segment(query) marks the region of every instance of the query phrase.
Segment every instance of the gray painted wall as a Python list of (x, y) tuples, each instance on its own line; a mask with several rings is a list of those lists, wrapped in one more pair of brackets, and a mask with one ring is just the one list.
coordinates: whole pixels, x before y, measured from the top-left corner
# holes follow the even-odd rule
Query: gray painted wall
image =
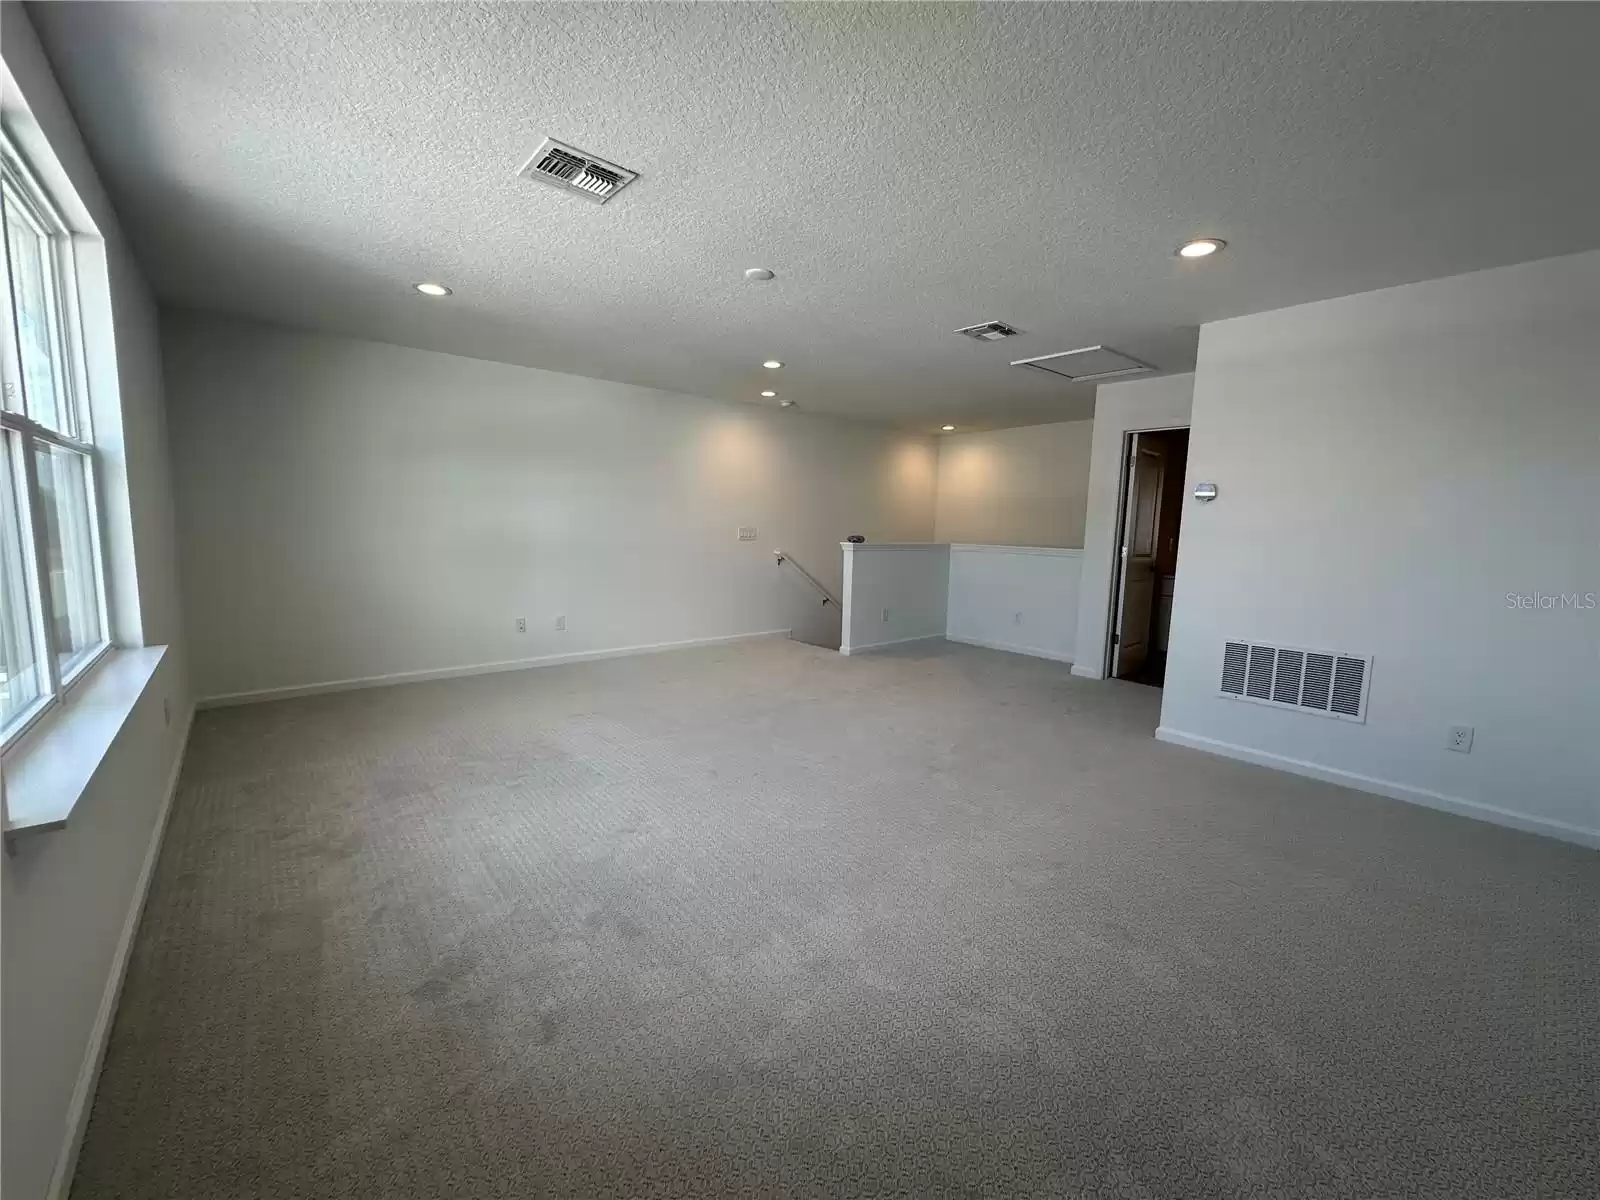
[[(1600, 251), (1422, 283), (1204, 326), (1194, 386), (1189, 478), (1218, 484), (1218, 500), (1185, 508), (1162, 723), (1174, 739), (1545, 832), (1600, 840), (1600, 695), (1594, 680), (1600, 652), (1600, 545), (1594, 525), (1600, 509)], [(1373, 656), (1367, 723), (1347, 723), (1217, 697), (1222, 642), (1230, 637)], [(1470, 755), (1446, 750), (1447, 730), (1458, 723), (1477, 729)], [(1509, 596), (1578, 596), (1577, 606), (1520, 608)]]
[(1093, 421), (1073, 421), (946, 436), (940, 440), (935, 539), (942, 542), (1078, 548), (1083, 546)]
[(93, 222), (102, 232), (116, 339), (115, 364), (120, 402), (94, 412), (106, 449), (103, 483), (115, 637), (124, 644), (168, 644), (170, 652), (63, 831), (22, 839), (15, 857), (0, 857), (0, 1137), (0, 1190), (8, 1200), (35, 1200), (46, 1195), (65, 1149), (74, 1145), (73, 1099), (86, 1068), (93, 1068), (117, 961), (136, 903), (141, 872), (152, 850), (168, 789), (180, 757), (190, 704), (182, 657), (171, 493), (169, 488), (156, 310), (20, 4), (0, 5), (0, 54)]
[[(854, 532), (876, 541), (927, 540), (932, 534), (935, 457), (931, 440), (843, 419), (716, 401), (511, 365), (173, 311), (164, 320), (186, 606), (197, 693), (209, 697), (793, 628), (820, 602), (794, 572), (777, 567), (771, 551), (783, 548), (838, 594), (842, 583), (839, 543)], [(758, 530), (754, 541), (737, 540), (741, 525)]]

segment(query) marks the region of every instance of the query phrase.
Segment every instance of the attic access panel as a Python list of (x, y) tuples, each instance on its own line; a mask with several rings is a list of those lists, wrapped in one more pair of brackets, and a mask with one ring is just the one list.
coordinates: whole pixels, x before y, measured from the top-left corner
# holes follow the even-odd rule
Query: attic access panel
[(1156, 368), (1103, 344), (1078, 349), (1012, 361), (1011, 366), (1028, 368), (1059, 376), (1073, 382), (1088, 382), (1148, 372)]

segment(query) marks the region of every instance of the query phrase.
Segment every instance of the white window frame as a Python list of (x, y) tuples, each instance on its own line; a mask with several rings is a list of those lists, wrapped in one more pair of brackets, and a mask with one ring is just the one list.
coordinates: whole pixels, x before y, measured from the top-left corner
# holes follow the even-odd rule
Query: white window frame
[[(21, 217), (42, 233), (52, 252), (49, 287), (56, 325), (51, 361), (72, 430), (56, 430), (26, 414), (0, 406), (0, 428), (16, 437), (12, 472), (22, 491), (19, 515), (35, 648), (42, 656), (42, 694), (0, 731), (0, 757), (9, 755), (84, 682), (112, 648), (101, 512), (99, 456), (93, 442), (87, 363), (75, 237), (60, 210), (10, 138), (0, 132), (0, 174), (6, 185), (5, 221), (12, 220), (11, 199), (21, 199)], [(100, 640), (62, 664), (49, 614), (54, 611), (37, 466), (38, 445), (54, 445), (81, 456), (85, 464), (89, 533)], [(6, 389), (26, 390), (21, 368), (21, 337), (13, 295), (6, 294), (4, 311), (11, 326), (0, 350)], [(5, 267), (4, 287), (11, 289), (10, 242), (0, 227), (0, 257)], [(0, 437), (0, 454), (12, 439)]]

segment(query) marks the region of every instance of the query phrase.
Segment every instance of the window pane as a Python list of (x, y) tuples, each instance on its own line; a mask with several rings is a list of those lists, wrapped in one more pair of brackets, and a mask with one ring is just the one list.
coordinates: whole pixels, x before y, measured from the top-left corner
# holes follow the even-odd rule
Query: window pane
[(70, 409), (66, 402), (65, 365), (62, 359), (56, 303), (56, 257), (50, 238), (28, 216), (14, 191), (6, 188), (5, 219), (12, 303), (16, 326), (17, 350), (23, 379), (25, 408), (29, 416), (44, 426), (71, 434)]
[(0, 383), (3, 387), (3, 397), (0, 401), (0, 406), (6, 411), (21, 413), (23, 409), (20, 373), (13, 368), (16, 361), (15, 348), (9, 302), (9, 294), (4, 288), (0, 288), (0, 296), (5, 302), (0, 305), (0, 320), (3, 324), (3, 333), (0, 337), (0, 352), (5, 356), (0, 362)]
[(68, 674), (78, 658), (103, 642), (89, 494), (90, 478), (88, 458), (84, 454), (41, 441), (35, 441), (40, 510), (37, 518), (43, 526), (50, 607), (47, 615), (62, 676)]
[(0, 437), (0, 733), (45, 693), (47, 686), (34, 634), (34, 608), (31, 602), (25, 554), (32, 553), (22, 518), (22, 482), (16, 435), (7, 433)]
[[(23, 412), (20, 363), (17, 352), (11, 295), (9, 258), (7, 253), (0, 253), (0, 261), (5, 265), (5, 286), (0, 288), (0, 356), (0, 381), (3, 385), (3, 398), (0, 403), (5, 411)], [(5, 189), (0, 189), (0, 228), (3, 228), (4, 210), (10, 203)]]

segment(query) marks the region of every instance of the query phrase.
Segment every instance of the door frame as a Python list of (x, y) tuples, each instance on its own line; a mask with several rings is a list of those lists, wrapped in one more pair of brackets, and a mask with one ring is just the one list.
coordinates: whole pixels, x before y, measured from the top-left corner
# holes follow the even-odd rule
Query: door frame
[(1192, 429), (1189, 421), (1141, 428), (1123, 429), (1121, 438), (1118, 495), (1115, 513), (1113, 560), (1107, 603), (1107, 618), (1101, 658), (1101, 677), (1107, 679), (1115, 678), (1115, 639), (1117, 635), (1118, 614), (1126, 563), (1122, 550), (1123, 531), (1127, 528), (1127, 508), (1130, 496), (1132, 456), (1136, 438), (1142, 434)]

